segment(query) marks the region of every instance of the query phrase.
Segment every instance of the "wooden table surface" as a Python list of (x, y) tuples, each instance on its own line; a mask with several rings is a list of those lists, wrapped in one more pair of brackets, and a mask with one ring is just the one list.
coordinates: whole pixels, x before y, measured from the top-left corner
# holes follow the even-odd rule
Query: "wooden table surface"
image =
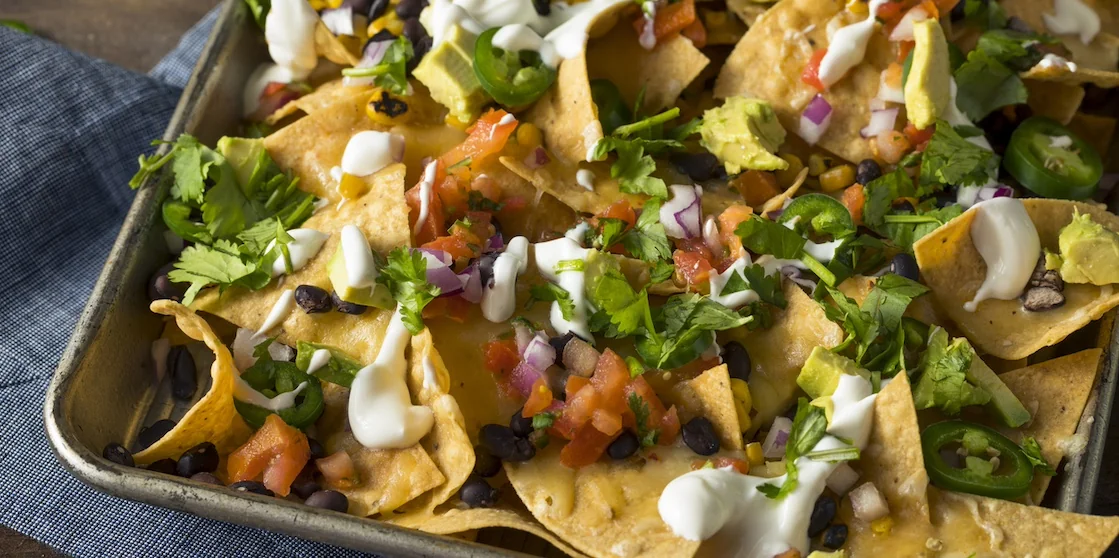
[[(221, 0), (0, 0), (0, 19), (15, 19), (25, 22), (40, 34), (68, 47), (115, 63), (138, 72), (146, 72), (177, 44), (180, 36)], [(1119, 421), (1119, 416), (1113, 416), (1113, 426), (1109, 432), (1103, 471), (1095, 504), (1095, 513), (1102, 515), (1119, 515)], [(56, 551), (0, 525), (0, 556), (16, 558), (52, 558), (59, 555)], [(1119, 543), (1107, 555), (1119, 558)]]

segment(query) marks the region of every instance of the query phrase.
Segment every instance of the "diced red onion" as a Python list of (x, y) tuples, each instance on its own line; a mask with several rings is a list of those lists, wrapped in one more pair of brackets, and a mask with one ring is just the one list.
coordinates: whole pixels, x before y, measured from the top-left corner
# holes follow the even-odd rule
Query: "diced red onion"
[(894, 41), (910, 41), (914, 40), (914, 24), (929, 18), (928, 12), (920, 6), (916, 6), (907, 12), (891, 32), (889, 36), (889, 40)]
[(547, 338), (542, 332), (538, 332), (530, 341), (525, 350), (524, 355), (524, 361), (537, 370), (546, 370), (556, 362), (556, 349), (550, 345)]
[(840, 496), (845, 495), (855, 484), (859, 478), (859, 474), (846, 463), (840, 463), (827, 479), (825, 484), (834, 492)]
[[(259, 99), (259, 105), (252, 118), (261, 120), (284, 106), (288, 103), (301, 97), (304, 94), (287, 84), (278, 84), (275, 82), (271, 82), (264, 89)], [(272, 85), (281, 85), (283, 86), (273, 88)], [(271, 89), (273, 89), (272, 93), (267, 92)]]
[(418, 250), (427, 262), (428, 267), (437, 266), (447, 267), (451, 265), (453, 261), (449, 253), (441, 250), (429, 248), (419, 248)]
[(334, 9), (327, 9), (323, 10), (320, 16), (323, 23), (335, 36), (350, 36), (354, 35), (353, 14), (353, 8), (344, 6)]
[(484, 252), (492, 252), (503, 251), (505, 247), (505, 242), (501, 233), (496, 233), (488, 239)]
[(881, 110), (888, 108), (886, 101), (878, 97), (874, 97), (868, 102), (871, 112)]
[(480, 274), (477, 264), (472, 264), (459, 276), (463, 283), (462, 297), (469, 302), (476, 304), (481, 302), (483, 293)]
[(530, 395), (532, 387), (538, 378), (543, 377), (544, 372), (532, 366), (526, 361), (521, 361), (513, 370), (510, 375), (510, 383), (517, 392), (526, 397)]
[(894, 129), (899, 110), (898, 108), (885, 109), (872, 111), (868, 125), (860, 130), (860, 135), (864, 138), (874, 137), (883, 132)]
[(779, 459), (785, 456), (785, 449), (792, 426), (792, 420), (783, 416), (775, 418), (762, 446), (764, 457), (768, 459)]
[(651, 15), (645, 15), (644, 20), (644, 24), (639, 39), (639, 44), (646, 50), (651, 50), (656, 47), (657, 40), (655, 32), (655, 17)]
[(848, 495), (851, 502), (853, 515), (857, 518), (864, 521), (869, 522), (882, 518), (889, 514), (889, 509), (887, 503), (875, 485), (869, 481), (852, 490)]
[(981, 187), (978, 192), (976, 199), (977, 202), (981, 202), (1000, 197), (1013, 197), (1013, 188), (1006, 185), (999, 184), (999, 185)]
[(780, 271), (782, 275), (794, 283), (811, 291), (815, 290), (817, 286), (816, 282), (805, 277), (799, 268), (790, 265), (782, 267)]
[(464, 283), (450, 266), (452, 261), (449, 254), (439, 250), (420, 248), (419, 252), (426, 261), (426, 275), (427, 281), (441, 290), (440, 296), (451, 296), (461, 293), (464, 289)]
[(818, 93), (807, 106), (801, 115), (798, 134), (810, 145), (815, 145), (826, 131), (830, 125), (832, 113), (832, 106)]
[(363, 55), (359, 63), (354, 67), (364, 68), (377, 66), (382, 60), (389, 47), (393, 41), (385, 40), (374, 40), (370, 39), (363, 48)]
[(514, 336), (518, 350), (518, 355), (523, 357), (523, 356), (528, 345), (534, 337), (534, 332), (522, 323), (519, 322), (514, 324)]
[(674, 238), (688, 239), (697, 237), (702, 235), (702, 216), (700, 202), (700, 191), (698, 186), (674, 185), (670, 187), (672, 194), (672, 199), (662, 205), (660, 209), (660, 220), (663, 225), (668, 236)]
[(546, 165), (550, 162), (550, 158), (543, 147), (537, 147), (525, 158), (524, 162), (526, 166), (533, 170), (538, 169)]

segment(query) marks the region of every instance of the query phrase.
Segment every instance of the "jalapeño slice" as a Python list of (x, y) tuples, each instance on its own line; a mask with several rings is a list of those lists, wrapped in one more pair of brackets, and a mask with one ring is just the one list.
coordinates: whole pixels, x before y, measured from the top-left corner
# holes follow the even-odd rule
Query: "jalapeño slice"
[(1042, 197), (1076, 200), (1088, 199), (1095, 194), (1102, 174), (1102, 163), (1099, 155), (1092, 146), (1074, 134), (1067, 128), (1048, 118), (1035, 116), (1023, 121), (1013, 133), (1004, 157), (1003, 165), (1010, 174), (1027, 189)]
[[(932, 483), (939, 488), (1001, 499), (1013, 499), (1028, 493), (1033, 477), (1033, 465), (1017, 444), (997, 431), (982, 425), (955, 420), (932, 424), (921, 433), (921, 441), (925, 465)], [(955, 443), (966, 445), (977, 439), (985, 441), (987, 446), (996, 450), (999, 461), (999, 467), (983, 470), (979, 467), (954, 467), (946, 461), (940, 451)], [(984, 459), (983, 464), (991, 463)]]

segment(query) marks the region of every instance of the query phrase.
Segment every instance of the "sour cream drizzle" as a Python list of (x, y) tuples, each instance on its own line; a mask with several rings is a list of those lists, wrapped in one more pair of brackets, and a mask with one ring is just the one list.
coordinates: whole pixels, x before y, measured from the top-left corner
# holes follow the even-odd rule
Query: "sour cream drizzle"
[(970, 229), (972, 241), (987, 266), (986, 277), (972, 300), (964, 304), (964, 309), (973, 313), (981, 301), (989, 299), (1012, 300), (1021, 295), (1038, 261), (1041, 251), (1038, 233), (1022, 202), (1016, 198), (999, 197), (978, 204), (970, 210), (977, 212)]
[(307, 374), (311, 375), (328, 364), (332, 356), (331, 352), (326, 349), (316, 349), (312, 355), (306, 371)]
[(504, 252), (500, 254), (494, 262), (492, 284), (488, 285), (482, 285), (483, 291), (481, 305), (482, 314), (488, 320), (495, 323), (503, 322), (511, 318), (516, 306), (516, 281), (518, 276), (527, 270), (528, 260), (528, 240), (522, 236), (517, 236), (509, 241)]
[(352, 136), (346, 147), (341, 160), (341, 168), (343, 172), (357, 177), (367, 176), (377, 172), (394, 162), (402, 160), (404, 151), (405, 143), (403, 136), (386, 132), (376, 131), (362, 131)]
[(889, 0), (872, 0), (869, 4), (869, 14), (865, 20), (851, 24), (837, 30), (830, 39), (827, 51), (819, 66), (818, 77), (825, 87), (829, 87), (840, 80), (849, 70), (864, 60), (867, 44), (877, 24), (876, 13), (879, 7)]
[(539, 272), (547, 279), (558, 284), (568, 292), (574, 305), (571, 321), (564, 319), (558, 301), (552, 304), (549, 320), (559, 336), (571, 331), (585, 340), (593, 339), (587, 321), (587, 303), (585, 295), (585, 271), (570, 269), (560, 273), (555, 270), (559, 262), (569, 260), (581, 260), (585, 262), (589, 250), (582, 247), (580, 242), (571, 237), (575, 236), (581, 238), (578, 226), (562, 238), (535, 244), (535, 258)]
[(351, 224), (344, 226), (341, 232), (341, 241), (342, 253), (349, 285), (354, 288), (365, 288), (373, 286), (376, 282), (378, 273), (372, 251), (365, 236), (359, 228)]
[(355, 439), (366, 447), (382, 449), (400, 449), (412, 447), (429, 432), (433, 425), (433, 415), (430, 408), (412, 405), (405, 378), (407, 367), (404, 353), (411, 337), (403, 322), (398, 306), (391, 319), (378, 355), (374, 363), (359, 370), (352, 383), (348, 407), (348, 418)]
[(576, 174), (576, 182), (587, 190), (594, 192), (594, 183), (595, 175), (591, 170), (585, 169), (579, 169)]
[(736, 275), (740, 276), (745, 268), (751, 264), (750, 256), (746, 254), (721, 273), (710, 274), (709, 280), (710, 300), (718, 303), (728, 308), (734, 309), (759, 300), (758, 294), (753, 289), (746, 289), (724, 295), (723, 291), (732, 277)]
[[(706, 540), (718, 534), (719, 549), (736, 549), (728, 555), (740, 558), (770, 558), (793, 548), (807, 556), (809, 548), (808, 524), (815, 502), (825, 487), (827, 478), (840, 465), (801, 457), (796, 462), (799, 477), (797, 487), (782, 500), (769, 499), (756, 488), (763, 484), (783, 484), (786, 477), (766, 478), (740, 474), (729, 468), (696, 470), (676, 478), (666, 486), (658, 502), (660, 516), (678, 536), (691, 540)], [(873, 405), (876, 397), (868, 380), (855, 375), (843, 375), (832, 398), (835, 408), (827, 433), (814, 447), (814, 451), (850, 447), (839, 438), (849, 439), (860, 449), (865, 448), (873, 423)]]
[(318, 15), (306, 0), (274, 0), (265, 22), (265, 34), (270, 56), (277, 65), (287, 70), (289, 77), (285, 82), (304, 79), (313, 71), (318, 62), (314, 36), (315, 28), (319, 20)]
[(281, 294), (274, 304), (265, 321), (260, 328), (259, 332), (263, 334), (281, 324), (286, 317), (291, 312), (295, 305), (294, 291), (290, 289), (285, 289)]
[(420, 207), (416, 223), (413, 230), (413, 235), (418, 235), (428, 216), (432, 191), (437, 171), (437, 161), (434, 160), (429, 163), (425, 169), (423, 179), (419, 185), (420, 191), (419, 195), (420, 201)]
[(1047, 29), (1056, 34), (1077, 34), (1084, 45), (1091, 43), (1100, 30), (1101, 26), (1099, 15), (1090, 7), (1080, 0), (1054, 0), (1054, 14), (1043, 13), (1042, 17)]
[[(300, 228), (286, 231), (293, 239), (287, 246), (293, 271), (297, 271), (306, 265), (321, 249), (329, 235), (316, 230)], [(284, 257), (280, 253), (272, 265), (272, 278), (282, 276), (286, 271)], [(267, 246), (266, 251), (276, 249), (274, 240)]]

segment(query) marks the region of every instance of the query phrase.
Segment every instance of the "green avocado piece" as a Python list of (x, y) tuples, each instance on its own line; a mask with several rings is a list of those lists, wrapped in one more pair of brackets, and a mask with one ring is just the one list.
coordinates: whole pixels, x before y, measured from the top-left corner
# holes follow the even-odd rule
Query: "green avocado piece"
[[(1059, 273), (1065, 282), (1082, 284), (1105, 285), (1119, 282), (1119, 234), (1093, 221), (1090, 215), (1077, 213), (1071, 222), (1060, 231), (1058, 240), (1060, 261)], [(1047, 257), (1047, 268), (1050, 263)]]
[(1016, 428), (1032, 420), (1030, 413), (1021, 402), (997, 375), (973, 352), (971, 364), (966, 373), (967, 380), (990, 394), (990, 399), (986, 406), (1005, 426)]
[(352, 303), (386, 309), (391, 309), (395, 307), (390, 291), (386, 286), (378, 283), (370, 287), (353, 287), (349, 285), (347, 272), (341, 243), (328, 263), (328, 273), (333, 289), (341, 300)]
[(737, 174), (744, 169), (763, 170), (783, 170), (788, 168), (788, 162), (774, 154), (784, 141), (786, 133), (771, 106), (765, 101), (740, 97), (731, 97), (721, 106), (705, 111), (700, 128), (701, 144), (723, 163), (728, 174)]
[(476, 77), (473, 68), (473, 54), (476, 37), (456, 24), (449, 29), (443, 41), (433, 50), (425, 56), (413, 72), (413, 76), (428, 88), (433, 99), (449, 109), (452, 116), (463, 122), (469, 122), (478, 115), (482, 107), (491, 100)]
[(218, 151), (234, 169), (238, 183), (243, 186), (249, 184), (255, 169), (260, 163), (261, 156), (266, 154), (263, 138), (243, 138), (226, 136), (220, 139), (217, 144)]
[(913, 397), (915, 406), (918, 410), (937, 408), (949, 416), (957, 415), (962, 407), (987, 404), (991, 399), (990, 394), (971, 379), (969, 369), (978, 358), (974, 357), (974, 351), (964, 338), (952, 339), (943, 328), (935, 327), (929, 335), (928, 347), (921, 356), (918, 368), (920, 376), (913, 387)]
[[(815, 347), (808, 357), (797, 378), (797, 383), (811, 398), (816, 399), (832, 395), (837, 387), (842, 374), (857, 375), (869, 379), (870, 373), (860, 367), (852, 360), (822, 347)], [(818, 406), (826, 408), (826, 402)]]
[(950, 101), (951, 65), (947, 43), (943, 30), (934, 18), (914, 24), (914, 46), (912, 64), (904, 88), (905, 103), (908, 119), (919, 129), (924, 129), (936, 123), (938, 117), (944, 113)]

